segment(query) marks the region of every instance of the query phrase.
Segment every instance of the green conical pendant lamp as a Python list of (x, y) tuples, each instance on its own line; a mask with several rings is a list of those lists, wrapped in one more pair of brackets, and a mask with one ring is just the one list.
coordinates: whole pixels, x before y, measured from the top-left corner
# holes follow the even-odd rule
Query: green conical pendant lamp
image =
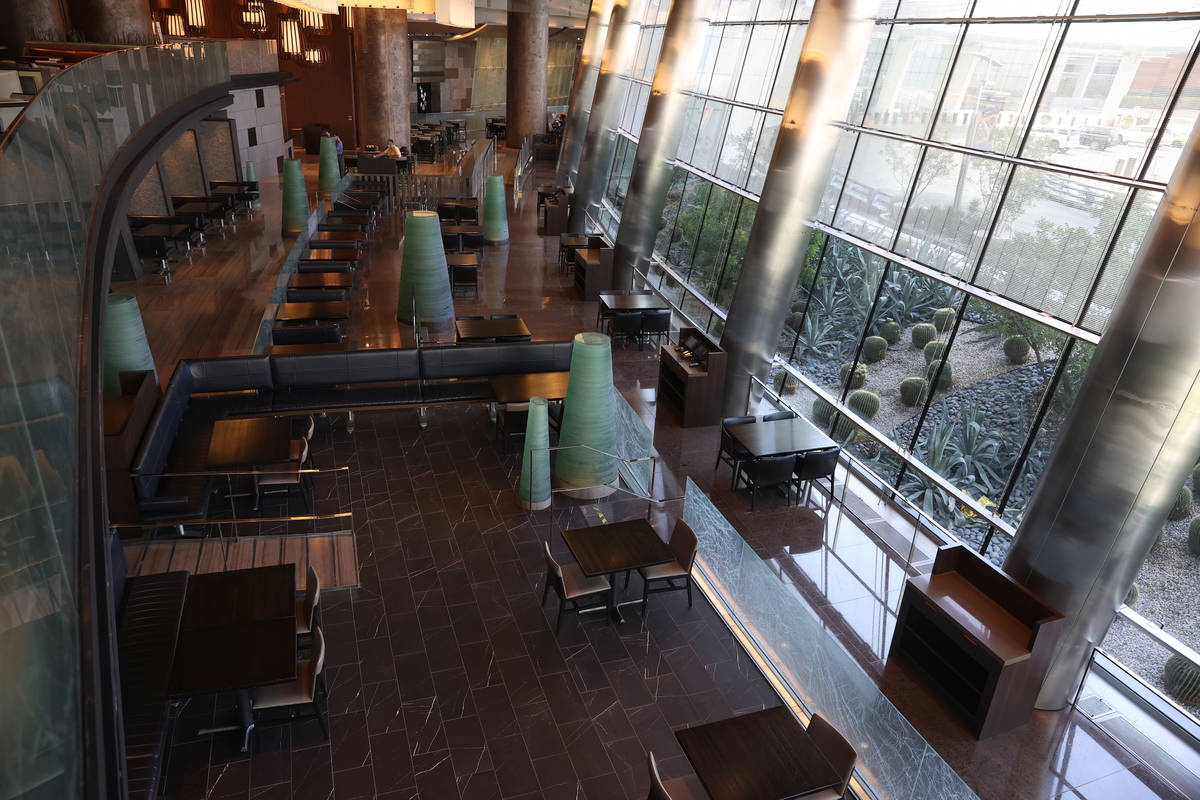
[(320, 144), (318, 186), (318, 192), (322, 197), (331, 198), (335, 190), (339, 177), (338, 163), (335, 140), (331, 137), (321, 137)]
[(493, 174), (486, 177), (482, 227), (485, 241), (492, 243), (508, 242), (509, 236), (507, 221), (505, 189), (502, 175)]
[(130, 294), (108, 294), (104, 334), (104, 392), (106, 396), (121, 395), (119, 373), (123, 371), (154, 371), (157, 379), (153, 357), (149, 345), (136, 297)]
[(614, 458), (606, 454), (615, 452), (615, 427), (611, 400), (613, 390), (611, 340), (607, 335), (595, 332), (585, 332), (576, 335), (573, 345), (568, 385), (560, 434), (559, 451), (553, 472), (560, 486), (581, 488), (564, 493), (579, 499), (595, 499), (613, 493), (618, 476), (618, 465)]
[(254, 160), (246, 160), (243, 180), (248, 181), (257, 181), (255, 166)]
[(308, 222), (309, 210), (306, 187), (303, 174), (301, 161), (297, 159), (285, 159), (283, 163), (282, 182), (282, 234), (287, 235), (295, 235), (305, 230)]
[(438, 215), (431, 211), (412, 211), (406, 217), (397, 313), (399, 322), (412, 324), (414, 302), (419, 323), (432, 324), (453, 321), (454, 311), (446, 257), (441, 236), (441, 227)]
[(551, 503), (551, 487), (549, 463), (548, 406), (546, 397), (533, 397), (529, 403), (518, 494), (520, 506), (530, 510), (540, 510), (549, 507)]

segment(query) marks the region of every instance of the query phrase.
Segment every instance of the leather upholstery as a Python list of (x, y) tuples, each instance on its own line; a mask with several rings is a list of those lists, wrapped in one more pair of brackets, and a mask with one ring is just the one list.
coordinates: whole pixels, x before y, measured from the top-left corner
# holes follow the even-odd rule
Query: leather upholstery
[(134, 481), (140, 500), (155, 497), (160, 479), (157, 475), (164, 471), (171, 448), (187, 407), (194, 383), (188, 362), (184, 361), (178, 364), (158, 407), (148, 426), (141, 446), (133, 464), (133, 472), (140, 474)]
[(274, 384), (277, 389), (288, 390), (302, 388), (418, 380), (420, 376), (418, 354), (414, 348), (353, 351), (349, 353), (303, 354), (274, 356), (270, 358)]
[(205, 359), (195, 359), (183, 362), (189, 366), (194, 382), (191, 392), (200, 393), (254, 390), (270, 391), (273, 387), (269, 357), (264, 355)]
[(494, 345), (485, 344), (424, 348), (420, 350), (422, 376), (427, 380), (473, 377), (520, 373), (563, 371), (569, 370), (572, 341), (541, 342)]
[(342, 329), (339, 323), (327, 323), (307, 326), (277, 326), (272, 329), (272, 342), (279, 345), (288, 344), (307, 344), (311, 343), (340, 342), (342, 337)]

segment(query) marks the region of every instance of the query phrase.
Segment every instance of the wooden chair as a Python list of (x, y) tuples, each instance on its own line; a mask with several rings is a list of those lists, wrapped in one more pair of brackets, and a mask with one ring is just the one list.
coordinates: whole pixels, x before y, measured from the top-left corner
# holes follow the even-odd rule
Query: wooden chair
[[(289, 723), (297, 719), (316, 717), (327, 739), (328, 730), (321, 707), (322, 695), (327, 696), (323, 676), (325, 653), (324, 639), (319, 626), (313, 629), (313, 647), (312, 658), (297, 661), (297, 679), (285, 683), (259, 687), (254, 691), (252, 702), (253, 725), (255, 729), (265, 723)], [(288, 713), (287, 717), (274, 720), (260, 719), (260, 712), (284, 708)], [(297, 714), (302, 710), (310, 713)]]
[(306, 588), (303, 597), (296, 599), (296, 631), (298, 635), (308, 635), (316, 628), (316, 619), (320, 601), (321, 587), (319, 576), (311, 565), (307, 569)]
[(632, 340), (640, 342), (643, 312), (639, 311), (619, 311), (608, 318), (608, 334), (614, 343), (618, 340), (625, 342)]
[[(601, 324), (603, 320), (612, 316), (614, 312), (606, 310), (605, 305), (601, 302), (598, 306), (597, 316), (595, 326), (597, 330), (601, 330)], [(599, 297), (608, 296), (625, 296), (624, 290), (602, 290), (598, 292)]]
[[(644, 582), (642, 602), (643, 616), (646, 610), (649, 594), (661, 592), (687, 590), (689, 608), (693, 604), (692, 587), (692, 571), (698, 550), (698, 538), (691, 526), (680, 518), (675, 525), (668, 543), (669, 548), (675, 556), (675, 561), (664, 564), (639, 568), (638, 571)], [(665, 586), (651, 587), (652, 582), (666, 582)], [(683, 583), (676, 585), (675, 579), (683, 579)], [(628, 571), (625, 578), (628, 586)]]
[(648, 765), (650, 777), (650, 788), (647, 800), (709, 800), (710, 796), (704, 788), (698, 777), (693, 774), (667, 781), (663, 781), (658, 771), (657, 765), (653, 752), (648, 752)]
[(832, 726), (819, 715), (813, 714), (806, 731), (826, 759), (840, 775), (840, 783), (836, 787), (811, 795), (805, 796), (816, 800), (839, 800), (844, 797), (857, 760), (856, 752), (846, 739)]
[(450, 266), (452, 295), (456, 296), (460, 290), (465, 292), (469, 289), (474, 298), (478, 300), (478, 268), (473, 266)]
[(501, 441), (504, 451), (508, 452), (508, 445), (510, 441), (523, 441), (528, 423), (528, 415), (527, 404), (521, 404), (525, 407), (520, 409), (503, 407), (497, 408), (496, 425), (496, 437)]
[(794, 470), (792, 482), (796, 489), (798, 502), (801, 484), (808, 484), (806, 488), (806, 500), (813, 481), (828, 478), (830, 485), (829, 489), (831, 499), (834, 495), (835, 487), (835, 474), (840, 456), (840, 448), (832, 447), (827, 449), (807, 452), (799, 455)]
[(544, 556), (547, 569), (546, 582), (543, 593), (542, 606), (546, 601), (550, 588), (553, 587), (559, 599), (559, 606), (555, 630), (556, 636), (560, 630), (563, 613), (567, 610), (577, 613), (606, 604), (606, 600), (581, 606), (580, 601), (584, 598), (607, 593), (612, 590), (609, 581), (603, 577), (585, 577), (577, 564), (560, 565), (552, 556), (548, 542), (544, 542)]
[(754, 459), (744, 464), (741, 471), (741, 477), (751, 491), (751, 511), (755, 510), (757, 490), (782, 486), (786, 488), (786, 503), (790, 507), (792, 475), (796, 462), (796, 455), (791, 455), (777, 456)]
[(656, 339), (656, 344), (661, 344), (662, 339), (669, 336), (671, 312), (668, 308), (661, 310), (647, 310), (642, 313), (641, 326), (639, 337), (639, 349), (652, 338)]
[[(309, 493), (311, 486), (311, 479), (302, 471), (309, 454), (309, 444), (307, 438), (292, 439), (289, 461), (283, 464), (267, 465), (256, 477), (255, 486), (257, 495), (266, 494), (287, 493), (294, 489), (300, 489), (307, 508), (311, 513), (312, 503)], [(258, 507), (258, 496), (255, 497), (255, 507)], [(277, 489), (265, 487), (281, 487)]]
[(730, 486), (731, 489), (735, 488), (739, 475), (741, 463), (751, 457), (750, 453), (736, 441), (730, 432), (730, 428), (740, 425), (754, 423), (757, 419), (753, 416), (740, 416), (738, 417), (727, 417), (722, 420), (721, 438), (717, 460), (714, 466), (714, 471), (718, 469), (722, 462), (728, 463), (732, 471)]

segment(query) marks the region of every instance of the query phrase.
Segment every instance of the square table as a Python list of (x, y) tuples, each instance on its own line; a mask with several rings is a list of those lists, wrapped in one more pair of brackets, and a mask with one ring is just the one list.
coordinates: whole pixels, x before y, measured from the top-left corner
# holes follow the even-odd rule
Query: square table
[(285, 417), (246, 417), (214, 421), (206, 462), (209, 469), (247, 467), (284, 462), (289, 460), (292, 435), (291, 421)]
[(327, 272), (296, 273), (292, 275), (287, 286), (293, 288), (315, 289), (326, 288), (352, 288), (354, 281), (353, 273), (331, 271)]
[(326, 242), (361, 243), (366, 242), (366, 237), (364, 233), (360, 231), (327, 231), (319, 231), (311, 236), (309, 240), (311, 245), (313, 243)]
[(172, 240), (185, 241), (190, 237), (188, 225), (180, 223), (152, 223), (130, 228), (134, 238), (149, 237), (160, 237)]
[(761, 421), (728, 427), (728, 431), (736, 441), (744, 447), (753, 458), (759, 458), (802, 453), (811, 451), (837, 447), (837, 443), (806, 420), (800, 417), (790, 419), (769, 421)]
[(501, 375), (491, 376), (489, 380), (496, 397), (496, 402), (501, 404), (526, 403), (533, 397), (543, 397), (550, 401), (565, 399), (570, 372), (566, 371), (553, 372)]
[(276, 316), (276, 321), (333, 320), (344, 320), (350, 316), (349, 305), (348, 301), (325, 301), (321, 302), (287, 302), (279, 306)]
[(312, 343), (280, 344), (272, 344), (270, 351), (270, 355), (304, 355), (347, 352), (344, 344), (340, 342), (314, 342)]
[(531, 332), (520, 317), (514, 319), (456, 320), (455, 324), (458, 341), (465, 342), (503, 338), (514, 338), (531, 336)]
[(441, 233), (449, 235), (476, 234), (482, 234), (482, 227), (478, 225), (445, 224), (441, 226)]
[(676, 731), (676, 737), (712, 800), (780, 800), (805, 797), (837, 786), (842, 778), (821, 752), (788, 707), (781, 706)]
[(675, 560), (674, 554), (646, 519), (628, 521), (561, 531), (562, 536), (584, 575), (591, 577), (607, 575), (610, 585), (608, 609), (611, 618), (619, 623), (625, 621), (615, 600), (616, 575), (627, 570), (667, 563)]
[(469, 266), (479, 267), (479, 257), (477, 253), (469, 252), (461, 253), (446, 253), (447, 266)]
[(618, 295), (600, 294), (599, 298), (602, 305), (610, 311), (641, 310), (664, 310), (669, 309), (670, 305), (654, 294), (646, 295)]

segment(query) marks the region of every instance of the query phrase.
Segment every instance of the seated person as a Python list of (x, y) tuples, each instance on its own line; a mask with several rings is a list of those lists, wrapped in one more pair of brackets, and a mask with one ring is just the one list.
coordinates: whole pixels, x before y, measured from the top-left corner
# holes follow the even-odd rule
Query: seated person
[(386, 148), (383, 150), (382, 155), (388, 157), (399, 159), (403, 157), (401, 151), (395, 144), (393, 139), (388, 139)]

